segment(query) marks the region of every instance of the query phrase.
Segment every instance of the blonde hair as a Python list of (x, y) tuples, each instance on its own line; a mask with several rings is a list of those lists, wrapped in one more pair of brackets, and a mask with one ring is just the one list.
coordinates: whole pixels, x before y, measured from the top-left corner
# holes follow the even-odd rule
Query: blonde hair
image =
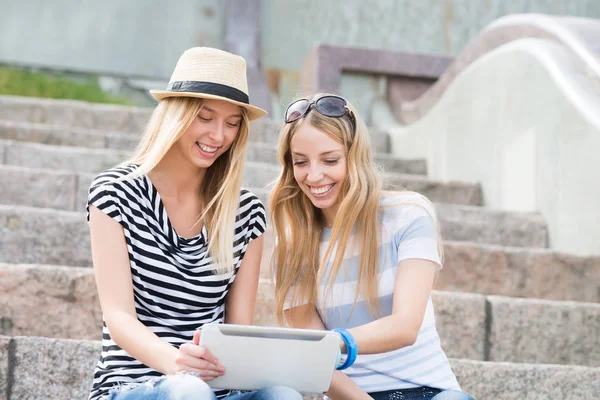
[[(272, 272), (276, 278), (275, 302), (277, 319), (280, 324), (284, 323), (283, 307), (287, 301), (292, 305), (317, 304), (319, 284), (323, 279), (327, 264), (332, 260), (325, 282), (326, 292), (331, 293), (348, 247), (357, 250), (359, 270), (354, 306), (360, 293), (374, 318), (379, 313), (380, 305), (378, 298), (380, 228), (380, 199), (384, 193), (379, 171), (372, 155), (368, 130), (352, 105), (347, 103), (349, 113), (341, 118), (331, 118), (312, 110), (301, 119), (284, 125), (279, 138), (278, 157), (283, 169), (274, 185), (270, 198), (271, 219), (275, 236), (275, 245), (272, 261)], [(340, 203), (334, 222), (329, 243), (323, 258), (319, 260), (320, 236), (325, 222), (320, 210), (316, 208), (295, 181), (290, 146), (292, 137), (302, 124), (309, 124), (333, 138), (345, 147), (347, 162), (347, 179), (341, 186)], [(438, 238), (438, 252), (441, 260), (442, 252), (439, 228), (435, 214), (426, 209), (433, 219)], [(306, 322), (310, 308), (304, 308), (303, 313), (297, 316)], [(314, 100), (326, 94), (316, 94)]]
[[(247, 110), (240, 106), (242, 117), (239, 130), (230, 148), (220, 156), (215, 161), (207, 170), (201, 187), (203, 211), (196, 223), (204, 222), (209, 235), (209, 251), (213, 259), (216, 274), (230, 273), (234, 269), (233, 256), (234, 228), (242, 181), (242, 175), (245, 159), (245, 151), (249, 133), (249, 120)], [(123, 179), (133, 179), (146, 174), (154, 169), (173, 145), (177, 142), (192, 123), (204, 104), (204, 99), (185, 97), (172, 97), (161, 100), (155, 108), (133, 155), (125, 164), (134, 164), (139, 166), (130, 174)]]

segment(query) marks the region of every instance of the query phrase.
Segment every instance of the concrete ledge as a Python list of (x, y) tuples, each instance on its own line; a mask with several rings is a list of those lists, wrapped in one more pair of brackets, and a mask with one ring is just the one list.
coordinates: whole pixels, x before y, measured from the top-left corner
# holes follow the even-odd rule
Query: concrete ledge
[(431, 294), (435, 312), (436, 325), (442, 346), (448, 357), (462, 358), (476, 360), (486, 360), (487, 328), (486, 323), (487, 313), (485, 296), (473, 293), (458, 293), (436, 291)]
[(76, 207), (75, 200), (77, 193), (77, 176), (67, 171), (60, 171), (33, 169), (14, 166), (0, 165), (0, 186), (2, 189), (2, 194), (0, 198), (0, 203), (5, 204), (27, 205), (33, 207), (39, 207), (66, 210), (71, 210)]
[(105, 142), (104, 148), (113, 149), (124, 151), (134, 150), (141, 139), (136, 135), (117, 133), (112, 134), (107, 134), (104, 136)]
[(10, 362), (9, 355), (11, 350), (9, 346), (10, 346), (11, 339), (6, 336), (0, 336), (0, 400), (8, 400), (8, 393), (13, 384), (12, 379), (12, 372), (10, 368)]
[(491, 316), (489, 359), (495, 361), (565, 364), (573, 364), (600, 367), (600, 303), (561, 302), (533, 299), (519, 299), (491, 296), (488, 299)]
[[(64, 399), (85, 399), (89, 393), (94, 367), (101, 350), (101, 342), (27, 337), (2, 338), (0, 340), (0, 352), (10, 353), (8, 358), (12, 363), (8, 366), (3, 365), (4, 373), (12, 383), (10, 387), (0, 387), (6, 398), (17, 399), (25, 398)], [(478, 400), (528, 400), (551, 399), (595, 400), (600, 392), (600, 369), (573, 366), (522, 364), (473, 361), (458, 359), (450, 359), (451, 365), (463, 389), (471, 394)]]
[(504, 246), (523, 247), (549, 247), (548, 232), (544, 218), (538, 213), (528, 213), (486, 209), (482, 207), (464, 206), (459, 206), (448, 204), (436, 204), (436, 209), (438, 216), (443, 216), (442, 229), (442, 236), (446, 232), (452, 232), (452, 238), (446, 239), (458, 241), (475, 241), (481, 243), (500, 244)]
[(130, 132), (140, 132), (150, 115), (151, 109), (115, 105), (86, 103), (81, 101), (46, 99), (29, 97), (7, 96), (0, 96), (0, 119), (5, 120), (39, 123), (96, 129), (102, 129), (107, 131)]
[(17, 337), (12, 339), (9, 370), (12, 375), (8, 377), (13, 381), (7, 399), (87, 399), (91, 385), (94, 368), (101, 351), (100, 342), (92, 341), (27, 337)]
[(120, 163), (130, 155), (130, 152), (126, 151), (87, 148), (64, 146), (56, 146), (34, 143), (28, 143), (11, 141), (5, 143), (5, 152), (4, 163), (8, 165), (28, 167), (29, 168), (42, 168), (46, 170), (61, 170), (81, 172), (101, 172)]
[[(102, 148), (106, 146), (105, 136), (110, 134), (105, 132), (69, 126), (64, 126), (6, 120), (0, 120), (0, 139), (22, 142), (29, 142), (52, 145), (57, 145), (76, 146), (92, 148)], [(136, 137), (133, 135), (126, 135), (129, 137)], [(122, 133), (116, 135), (125, 136)]]
[(25, 207), (13, 207), (0, 205), (0, 262), (31, 263), (39, 263), (59, 265), (72, 265), (87, 266), (91, 265), (91, 260), (89, 246), (89, 230), (86, 223), (84, 214), (57, 210), (48, 210)]
[(482, 193), (480, 184), (460, 181), (438, 181), (425, 177), (398, 174), (384, 173), (382, 177), (386, 189), (391, 190), (399, 190), (404, 189), (417, 192), (423, 194), (432, 201), (437, 202), (478, 206), (483, 205)]
[(0, 264), (0, 304), (2, 324), (0, 328), (0, 335), (13, 336), (22, 335), (96, 340), (101, 339), (102, 315), (98, 299), (93, 270), (89, 268), (41, 265), (7, 264)]
[(524, 364), (474, 361), (467, 360), (451, 359), (450, 362), (454, 371), (463, 390), (468, 391), (476, 400), (534, 400), (581, 399), (592, 400), (597, 398), (597, 393), (600, 393), (600, 368), (554, 365)]
[(540, 298), (552, 300), (572, 300), (590, 302), (600, 302), (600, 292), (597, 287), (600, 280), (600, 256), (585, 257), (566, 254), (548, 249), (512, 248), (463, 242), (444, 241), (445, 262), (436, 285), (437, 290), (475, 292), (482, 294)]

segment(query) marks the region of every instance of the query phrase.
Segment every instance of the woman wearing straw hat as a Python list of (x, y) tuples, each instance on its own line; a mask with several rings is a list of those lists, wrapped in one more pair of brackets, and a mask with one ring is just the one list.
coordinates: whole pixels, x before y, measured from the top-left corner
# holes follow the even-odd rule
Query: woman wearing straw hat
[(101, 356), (95, 370), (90, 399), (212, 399), (216, 397), (232, 399), (302, 399), (301, 395), (292, 389), (280, 387), (245, 393), (211, 390), (205, 382), (228, 372), (208, 350), (199, 345), (198, 328), (207, 323), (252, 324), (265, 226), (265, 208), (255, 195), (240, 188), (250, 121), (266, 115), (264, 111), (249, 104), (244, 58), (217, 49), (194, 48), (185, 52), (178, 61), (167, 89), (150, 91), (159, 102), (153, 112), (139, 145), (131, 159), (119, 166), (101, 173), (90, 186), (88, 202), (88, 213), (94, 269), (104, 320)]

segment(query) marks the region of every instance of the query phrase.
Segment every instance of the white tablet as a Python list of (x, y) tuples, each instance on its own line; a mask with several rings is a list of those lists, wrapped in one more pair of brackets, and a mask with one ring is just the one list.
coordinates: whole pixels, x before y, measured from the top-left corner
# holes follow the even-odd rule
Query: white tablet
[(326, 392), (329, 388), (336, 365), (340, 336), (334, 332), (326, 331), (224, 324), (208, 324), (201, 328), (201, 345), (206, 346), (226, 369), (224, 375), (208, 382), (212, 388), (225, 389), (252, 390), (273, 386), (286, 386), (304, 393), (313, 393), (318, 394)]

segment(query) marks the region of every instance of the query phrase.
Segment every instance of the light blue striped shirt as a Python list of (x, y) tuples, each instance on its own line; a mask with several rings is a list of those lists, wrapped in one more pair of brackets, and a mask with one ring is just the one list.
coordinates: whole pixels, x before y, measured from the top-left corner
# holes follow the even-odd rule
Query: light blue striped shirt
[[(430, 296), (426, 309), (425, 316), (416, 341), (413, 345), (386, 353), (370, 355), (359, 355), (354, 365), (345, 371), (349, 377), (366, 392), (373, 392), (425, 386), (447, 390), (460, 388), (446, 356), (440, 345), (440, 339), (436, 329), (433, 305)], [(433, 261), (442, 267), (437, 248), (437, 236), (431, 215), (435, 215), (431, 204), (420, 195), (413, 193), (396, 193), (381, 200), (381, 238), (379, 250), (379, 297), (381, 304), (381, 317), (391, 315), (397, 266), (400, 261), (408, 259), (424, 259)], [(366, 324), (375, 320), (360, 295), (355, 306), (354, 303), (359, 259), (357, 250), (348, 245), (343, 263), (332, 291), (326, 292), (325, 280), (322, 284), (317, 309), (327, 329), (340, 328), (351, 328)], [(322, 258), (329, 243), (331, 229), (327, 228), (322, 233), (320, 252)]]

